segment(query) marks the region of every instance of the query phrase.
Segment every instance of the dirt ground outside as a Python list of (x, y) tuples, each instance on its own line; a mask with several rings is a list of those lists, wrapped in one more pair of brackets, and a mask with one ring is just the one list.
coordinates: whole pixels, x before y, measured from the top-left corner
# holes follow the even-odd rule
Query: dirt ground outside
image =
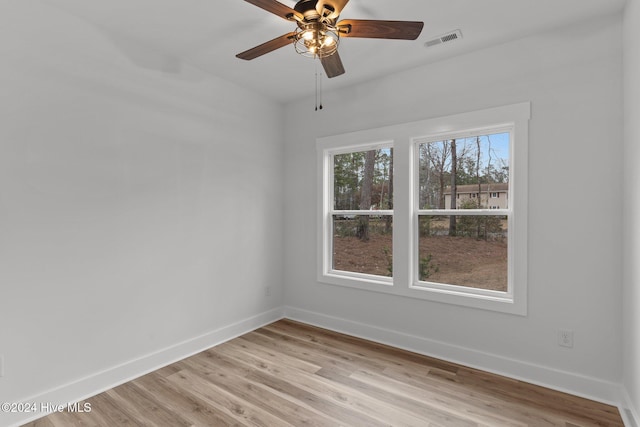
[[(507, 291), (507, 242), (505, 238), (484, 240), (473, 237), (465, 237), (441, 235), (430, 235), (419, 239), (419, 257), (421, 261), (421, 279), (426, 281), (502, 291)], [(382, 232), (374, 227), (369, 240), (365, 242), (354, 236), (335, 235), (333, 243), (334, 255), (334, 269), (339, 270), (386, 276), (392, 276), (392, 234)]]

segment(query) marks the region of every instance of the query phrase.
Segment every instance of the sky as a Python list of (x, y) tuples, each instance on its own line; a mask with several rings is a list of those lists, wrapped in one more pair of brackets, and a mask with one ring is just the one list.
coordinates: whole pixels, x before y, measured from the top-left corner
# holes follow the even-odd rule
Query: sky
[[(481, 136), (481, 163), (484, 167), (489, 159), (488, 152), (490, 145), (491, 151), (491, 159), (492, 165), (497, 167), (499, 165), (498, 158), (503, 160), (502, 164), (509, 165), (509, 133), (505, 132), (506, 133), (501, 133)], [(476, 137), (463, 139), (466, 143), (475, 148), (476, 141)]]

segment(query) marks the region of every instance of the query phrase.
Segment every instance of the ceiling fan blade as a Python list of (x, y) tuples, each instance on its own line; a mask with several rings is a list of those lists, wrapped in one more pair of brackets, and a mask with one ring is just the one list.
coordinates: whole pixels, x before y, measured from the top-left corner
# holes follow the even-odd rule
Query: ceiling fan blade
[(292, 19), (293, 15), (301, 19), (304, 17), (300, 13), (289, 7), (275, 0), (244, 0), (269, 12), (288, 20)]
[(329, 56), (320, 59), (326, 74), (328, 78), (332, 78), (344, 74), (345, 72), (341, 59), (337, 51)]
[(333, 19), (337, 19), (341, 12), (347, 4), (349, 0), (318, 0), (316, 5), (316, 9), (320, 15), (326, 18)]
[(235, 57), (246, 60), (251, 60), (268, 53), (285, 46), (294, 42), (295, 32), (290, 32), (253, 48), (238, 54)]
[(376, 20), (343, 20), (337, 23), (340, 37), (374, 38), (389, 39), (415, 40), (421, 33), (424, 23), (417, 21), (398, 21)]

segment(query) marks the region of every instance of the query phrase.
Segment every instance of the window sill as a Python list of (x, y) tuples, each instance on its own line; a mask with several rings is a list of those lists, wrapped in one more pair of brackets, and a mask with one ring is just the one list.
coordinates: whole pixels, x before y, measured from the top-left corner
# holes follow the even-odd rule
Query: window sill
[(512, 294), (497, 291), (465, 292), (464, 287), (451, 286), (447, 288), (437, 288), (422, 284), (416, 284), (402, 288), (394, 284), (392, 279), (378, 276), (337, 271), (333, 271), (318, 276), (318, 281), (322, 284), (332, 285), (357, 289), (372, 292), (388, 294), (407, 298), (418, 299), (464, 307), (487, 310), (515, 315), (526, 316), (526, 304), (516, 304), (516, 300)]
[(331, 270), (330, 272), (320, 275), (318, 280), (323, 283), (366, 290), (381, 291), (389, 290), (393, 288), (393, 279), (385, 277), (373, 275), (336, 270)]

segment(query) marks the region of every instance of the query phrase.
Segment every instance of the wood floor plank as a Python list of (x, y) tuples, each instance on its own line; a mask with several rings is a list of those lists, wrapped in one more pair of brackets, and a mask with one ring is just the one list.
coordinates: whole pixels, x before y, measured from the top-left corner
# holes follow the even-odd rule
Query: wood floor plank
[(247, 425), (266, 427), (295, 427), (287, 421), (276, 417), (271, 414), (240, 398), (235, 396), (221, 387), (208, 381), (197, 374), (187, 370), (183, 370), (166, 378), (178, 385), (188, 393), (196, 395), (218, 410), (222, 411), (242, 424)]
[(52, 416), (48, 417), (45, 417), (38, 419), (34, 421), (29, 424), (31, 427), (56, 427), (52, 420), (51, 421)]
[(338, 422), (327, 425), (362, 426), (380, 427), (389, 425), (369, 414), (358, 411), (345, 410), (344, 406), (334, 402), (330, 396), (324, 396), (309, 390), (284, 379), (260, 372), (253, 372), (249, 378), (262, 383), (271, 388), (279, 391), (290, 396), (294, 396), (304, 404), (313, 409), (320, 412)]
[(248, 378), (242, 373), (229, 368), (223, 364), (215, 365), (202, 360), (202, 358), (190, 358), (184, 362), (186, 366), (192, 367), (194, 371), (213, 383), (223, 388), (235, 396), (256, 406), (281, 419), (285, 419), (297, 426), (305, 425), (310, 427), (315, 426), (319, 427), (339, 423), (338, 420), (327, 418), (321, 411), (315, 411), (296, 399), (288, 398), (277, 391), (264, 386), (261, 382)]
[(263, 359), (250, 353), (243, 347), (231, 343), (219, 351), (234, 358), (240, 362), (264, 371), (276, 374), (286, 381), (298, 384), (302, 388), (312, 393), (327, 397), (334, 403), (342, 407), (346, 410), (368, 414), (391, 425), (395, 422), (409, 426), (413, 425), (418, 426), (424, 425), (424, 420), (419, 419), (396, 408), (383, 401), (379, 401), (370, 398), (357, 390), (353, 390), (319, 376), (309, 374), (303, 371), (284, 369), (280, 370), (274, 362)]
[(330, 368), (334, 370), (340, 370), (345, 373), (352, 372), (356, 367), (364, 365), (374, 369), (381, 369), (385, 366), (375, 359), (339, 349), (334, 347), (308, 341), (295, 337), (266, 330), (262, 330), (254, 332), (250, 339), (254, 342), (274, 349), (278, 349), (278, 351), (300, 359), (316, 363), (321, 368)]
[(324, 329), (288, 320), (284, 320), (275, 324), (268, 325), (256, 332), (268, 331), (303, 339), (316, 344), (321, 348), (332, 348), (359, 356), (366, 359), (371, 359), (381, 362), (386, 366), (400, 366), (420, 368), (426, 366), (432, 368), (450, 372), (456, 372), (459, 366), (452, 363), (406, 351), (385, 345), (346, 335), (340, 334)]
[[(364, 371), (355, 372), (353, 377), (366, 382), (370, 381), (394, 384), (393, 388), (400, 393), (414, 394), (419, 395), (428, 400), (435, 399), (459, 409), (477, 413), (482, 417), (491, 416), (501, 413), (500, 418), (510, 419), (512, 422), (526, 425), (540, 423), (537, 419), (524, 415), (524, 412), (519, 411), (520, 406), (513, 402), (513, 399), (495, 397), (492, 393), (482, 389), (466, 388), (462, 382), (456, 382), (457, 374), (432, 369), (408, 371), (397, 366), (386, 368), (381, 372), (376, 374)], [(507, 384), (512, 384), (513, 380), (505, 379)], [(502, 415), (511, 411), (508, 416)], [(547, 421), (541, 424), (549, 424)]]
[(91, 398), (92, 408), (91, 417), (95, 416), (95, 414), (106, 422), (106, 425), (117, 426), (137, 426), (142, 425), (129, 415), (126, 408), (119, 407), (115, 401), (105, 392)]
[(156, 400), (170, 410), (181, 415), (195, 426), (205, 426), (218, 425), (222, 426), (241, 425), (233, 418), (224, 414), (222, 411), (217, 411), (209, 405), (205, 401), (185, 392), (181, 388), (177, 387), (162, 375), (155, 372), (144, 376), (136, 380), (135, 384), (154, 396)]
[(27, 424), (26, 427), (179, 426), (296, 426), (319, 427), (327, 426), (514, 427), (581, 427), (598, 426), (623, 427), (617, 408), (489, 373), (289, 320), (281, 320), (87, 399), (91, 406), (90, 413), (56, 413)]
[[(461, 427), (487, 426), (496, 425), (487, 423), (474, 417), (470, 417), (460, 411), (458, 407), (447, 407), (435, 399), (430, 401), (426, 400), (421, 400), (419, 395), (402, 395), (391, 389), (385, 384), (374, 384), (370, 382), (364, 382), (352, 376), (345, 376), (336, 371), (324, 370), (317, 373), (325, 378), (354, 390), (357, 390), (370, 397), (379, 401), (383, 401), (418, 417), (423, 420), (427, 420), (435, 425), (452, 426)], [(513, 424), (512, 427), (524, 427), (521, 425)]]
[(268, 372), (268, 366), (264, 364), (265, 371), (255, 369), (244, 364), (240, 364), (232, 354), (228, 356), (220, 352), (221, 348), (217, 347), (206, 351), (206, 362), (215, 364), (229, 372), (233, 372), (239, 375), (245, 375), (247, 379), (251, 380), (272, 391), (277, 392), (297, 403), (330, 418), (329, 426), (338, 425), (359, 426), (364, 425), (374, 427), (387, 425), (365, 414), (344, 411), (343, 407), (335, 404), (329, 399), (324, 396), (312, 393), (291, 382), (281, 379), (277, 372)]
[(259, 341), (256, 335), (247, 334), (246, 336), (233, 340), (233, 344), (236, 344), (246, 349), (257, 356), (270, 360), (278, 360), (283, 364), (292, 368), (311, 373), (317, 372), (321, 367), (313, 357), (305, 358), (299, 357), (295, 354), (291, 355), (283, 351), (283, 347), (276, 342), (271, 345), (265, 345), (265, 343)]
[(127, 408), (129, 413), (133, 415), (135, 420), (141, 424), (148, 422), (157, 425), (169, 425), (177, 427), (190, 427), (191, 423), (180, 416), (180, 414), (169, 410), (157, 401), (154, 395), (147, 393), (134, 382), (124, 384), (106, 392), (117, 403), (119, 407)]
[[(427, 384), (423, 384), (419, 387), (393, 378), (380, 373), (374, 373), (361, 370), (351, 375), (349, 379), (384, 390), (392, 390), (393, 394), (428, 405), (445, 413), (455, 413), (459, 416), (485, 425), (506, 425), (523, 427), (530, 424), (504, 414), (510, 407), (497, 400), (487, 399), (484, 395), (468, 393), (460, 393), (452, 394), (442, 387), (433, 387)], [(525, 420), (534, 423), (538, 420)]]
[[(482, 390), (484, 394), (494, 396), (506, 402), (513, 402), (536, 412), (545, 413), (549, 416), (556, 416), (579, 425), (592, 426), (602, 422), (606, 425), (620, 425), (620, 415), (617, 408), (532, 384), (461, 366), (454, 381), (459, 381), (462, 387), (469, 390)], [(589, 420), (600, 420), (594, 424)]]

